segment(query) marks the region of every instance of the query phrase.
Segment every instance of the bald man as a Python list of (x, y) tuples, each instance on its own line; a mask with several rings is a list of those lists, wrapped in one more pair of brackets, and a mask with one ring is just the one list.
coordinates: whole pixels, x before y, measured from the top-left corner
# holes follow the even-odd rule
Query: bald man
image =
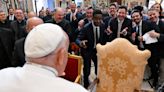
[(0, 71), (0, 92), (88, 92), (88, 91), (78, 84), (74, 83), (71, 82), (59, 77), (59, 76), (63, 75), (67, 62), (69, 41), (68, 37), (61, 27), (58, 26), (50, 23), (46, 23), (37, 26), (33, 29), (30, 32), (27, 37), (25, 43), (25, 53), (27, 62), (21, 69), (20, 67), (14, 68), (8, 68)]
[(24, 17), (23, 10), (19, 9), (18, 8), (15, 12), (15, 14), (16, 20), (11, 22), (11, 25), (10, 25), (15, 37), (14, 36), (15, 40), (15, 41), (21, 38), (26, 36), (25, 28), (26, 24), (25, 15)]
[[(12, 65), (16, 67), (17, 66), (23, 66), (25, 62), (24, 46), (25, 39), (25, 38), (26, 37), (22, 38), (16, 41), (15, 44), (14, 48), (13, 57)], [(26, 31), (28, 33), (36, 26), (43, 23), (42, 19), (41, 19), (37, 17), (34, 17), (30, 18), (27, 20)]]
[(0, 27), (3, 28), (10, 28), (10, 21), (8, 20), (6, 15), (5, 12), (0, 10)]
[(36, 17), (37, 16), (35, 12), (31, 11), (27, 14), (28, 19), (34, 17)]
[(65, 18), (64, 20), (64, 10), (62, 8), (58, 7), (58, 9), (57, 7), (53, 13), (53, 17), (52, 15), (53, 18), (50, 20), (46, 21), (46, 23), (51, 23), (56, 24), (63, 28), (64, 32), (65, 31), (69, 36), (72, 30), (71, 26), (69, 22), (69, 20), (68, 22)]

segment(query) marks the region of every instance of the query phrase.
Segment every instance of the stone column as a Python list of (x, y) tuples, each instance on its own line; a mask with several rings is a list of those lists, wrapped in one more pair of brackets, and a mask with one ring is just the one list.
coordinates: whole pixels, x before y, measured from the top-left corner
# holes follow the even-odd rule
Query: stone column
[(34, 11), (33, 4), (34, 6), (33, 1), (33, 0), (27, 0), (28, 11)]
[(7, 3), (1, 0), (0, 1), (0, 10), (3, 10), (7, 15), (8, 13), (8, 9), (7, 11), (8, 8)]

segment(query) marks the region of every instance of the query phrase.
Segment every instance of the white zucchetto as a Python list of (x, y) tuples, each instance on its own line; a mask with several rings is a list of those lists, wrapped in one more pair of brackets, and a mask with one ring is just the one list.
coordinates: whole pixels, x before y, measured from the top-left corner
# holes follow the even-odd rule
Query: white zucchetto
[(46, 24), (41, 24), (32, 29), (26, 38), (24, 47), (25, 51), (25, 56), (27, 57), (34, 58), (38, 58), (43, 57), (53, 52), (57, 47), (65, 36), (65, 34), (61, 27), (60, 27), (57, 25), (49, 23), (44, 23)]

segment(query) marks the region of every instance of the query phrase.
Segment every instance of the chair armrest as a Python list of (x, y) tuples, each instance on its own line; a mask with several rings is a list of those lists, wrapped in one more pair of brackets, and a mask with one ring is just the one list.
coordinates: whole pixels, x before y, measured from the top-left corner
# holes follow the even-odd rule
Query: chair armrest
[(75, 80), (74, 82), (77, 83), (81, 82), (80, 81), (80, 77), (82, 76), (78, 75)]

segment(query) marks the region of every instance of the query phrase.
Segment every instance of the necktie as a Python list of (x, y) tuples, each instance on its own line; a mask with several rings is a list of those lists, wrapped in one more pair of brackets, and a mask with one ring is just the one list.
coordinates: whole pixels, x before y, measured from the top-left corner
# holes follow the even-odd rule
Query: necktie
[(96, 48), (96, 44), (98, 43), (98, 28), (96, 26), (93, 31), (94, 33), (94, 48)]
[(96, 30), (96, 42), (97, 44), (99, 40), (98, 31), (99, 31), (97, 27)]

